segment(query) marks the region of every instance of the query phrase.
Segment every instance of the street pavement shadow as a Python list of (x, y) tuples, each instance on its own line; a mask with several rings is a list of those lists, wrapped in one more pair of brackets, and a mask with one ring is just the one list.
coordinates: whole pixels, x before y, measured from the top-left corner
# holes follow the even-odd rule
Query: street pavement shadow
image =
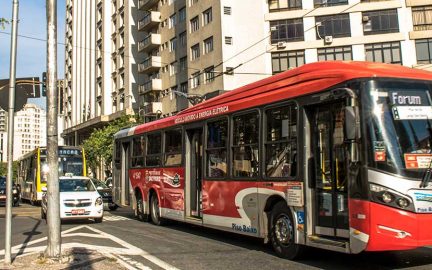
[(22, 233), (27, 236), (18, 252), (12, 259), (12, 261), (14, 261), (16, 257), (17, 257), (23, 254), (24, 251), (27, 246), (28, 243), (32, 240), (33, 236), (35, 236), (41, 234), (41, 232), (37, 231), (37, 229), (40, 225), (41, 224), (41, 220), (38, 220), (34, 227), (33, 227), (31, 231)]

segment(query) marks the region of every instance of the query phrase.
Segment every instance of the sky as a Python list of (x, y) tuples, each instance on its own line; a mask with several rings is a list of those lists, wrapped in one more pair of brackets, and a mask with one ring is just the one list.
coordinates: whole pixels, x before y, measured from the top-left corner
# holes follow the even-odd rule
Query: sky
[[(46, 68), (46, 40), (47, 36), (46, 31), (46, 0), (19, 0), (19, 9), (18, 13), (19, 21), (18, 27), (17, 56), (17, 62), (16, 77), (41, 77)], [(57, 19), (58, 25), (57, 29), (58, 48), (58, 61), (57, 70), (59, 79), (64, 78), (65, 32), (65, 12), (66, 14), (65, 0), (57, 0)], [(5, 79), (9, 78), (10, 66), (11, 24), (5, 26), (5, 29), (0, 29), (0, 79)], [(11, 20), (12, 16), (12, 6), (13, 0), (0, 0), (0, 18), (2, 17)], [(33, 102), (44, 107), (46, 99), (42, 98), (37, 100), (33, 99)], [(44, 41), (21, 37), (23, 36), (44, 40)]]

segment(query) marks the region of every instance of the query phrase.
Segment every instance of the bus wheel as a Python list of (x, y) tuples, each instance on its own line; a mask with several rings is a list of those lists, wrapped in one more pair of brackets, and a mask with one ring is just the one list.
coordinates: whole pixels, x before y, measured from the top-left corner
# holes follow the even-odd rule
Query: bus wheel
[(294, 236), (295, 230), (293, 219), (289, 209), (285, 201), (281, 201), (276, 204), (271, 212), (270, 217), (270, 237), (273, 248), (279, 257), (280, 257), (292, 260), (297, 258), (301, 255), (303, 247), (301, 245), (295, 244), (295, 240)]
[(151, 198), (151, 212), (150, 210), (151, 219), (152, 223), (156, 225), (163, 225), (163, 222), (160, 216), (160, 211), (158, 198), (156, 194), (154, 194)]
[(148, 221), (148, 217), (145, 213), (144, 215), (144, 211), (143, 198), (142, 200), (141, 196), (137, 196), (136, 201), (136, 205), (135, 214), (138, 220), (143, 221)]

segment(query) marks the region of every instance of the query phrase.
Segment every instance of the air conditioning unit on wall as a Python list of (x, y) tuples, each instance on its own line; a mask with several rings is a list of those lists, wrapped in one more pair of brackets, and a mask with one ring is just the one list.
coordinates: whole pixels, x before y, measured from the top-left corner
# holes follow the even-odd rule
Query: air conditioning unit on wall
[(333, 41), (333, 37), (331, 36), (325, 36), (324, 39), (324, 43), (327, 44), (331, 44)]
[(277, 44), (277, 48), (280, 49), (282, 49), (286, 47), (286, 42), (278, 42)]

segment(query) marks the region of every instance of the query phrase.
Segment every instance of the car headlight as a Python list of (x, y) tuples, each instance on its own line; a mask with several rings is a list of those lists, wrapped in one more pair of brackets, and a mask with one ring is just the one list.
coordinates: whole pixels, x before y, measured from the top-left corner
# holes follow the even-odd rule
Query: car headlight
[(394, 190), (375, 184), (370, 183), (370, 187), (371, 193), (371, 197), (372, 201), (393, 207), (414, 212), (415, 211), (414, 206), (411, 199), (405, 195), (401, 194)]
[(101, 197), (98, 197), (96, 200), (95, 204), (98, 205), (102, 205), (103, 203), (103, 201)]
[(13, 189), (12, 193), (13, 191), (13, 194), (17, 194), (18, 193), (16, 189)]

